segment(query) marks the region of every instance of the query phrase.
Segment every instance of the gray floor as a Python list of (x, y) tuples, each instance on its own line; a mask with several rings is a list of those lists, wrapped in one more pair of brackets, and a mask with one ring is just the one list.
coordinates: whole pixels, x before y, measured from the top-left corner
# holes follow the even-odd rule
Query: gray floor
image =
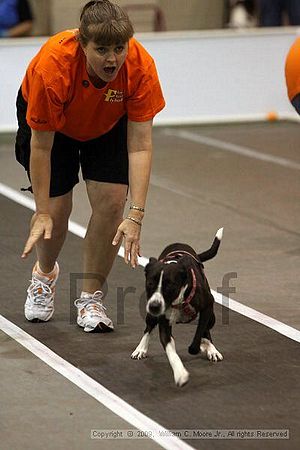
[[(55, 449), (59, 450), (72, 449), (78, 450), (103, 448), (107, 449), (128, 448), (124, 442), (109, 440), (102, 441), (96, 440), (91, 440), (91, 429), (107, 430), (114, 429), (130, 429), (134, 428), (107, 409), (38, 359), (19, 345), (5, 334), (0, 331), (0, 350), (1, 370), (0, 385), (1, 407), (0, 412), (1, 450), (34, 449)], [(161, 447), (151, 441), (143, 440), (143, 448), (148, 450)], [(140, 449), (140, 441), (130, 440), (130, 447), (134, 449)]]
[[(167, 243), (174, 241), (184, 241), (201, 250), (209, 245), (217, 228), (224, 226), (225, 231), (221, 249), (216, 259), (205, 265), (212, 289), (221, 285), (223, 276), (229, 272), (237, 272), (237, 279), (231, 282), (237, 288), (232, 297), (245, 304), (300, 330), (298, 269), (300, 260), (299, 233), (300, 204), (299, 199), (299, 169), (286, 167), (276, 163), (234, 153), (177, 136), (175, 129), (156, 128), (154, 134), (155, 153), (152, 181), (149, 194), (143, 234), (142, 250), (145, 256), (156, 256)], [(39, 403), (39, 393), (35, 386), (39, 372), (45, 370), (49, 387), (45, 395), (47, 406), (45, 414), (53, 418), (53, 428), (59, 423), (62, 428), (59, 437), (62, 447), (55, 446), (56, 441), (43, 440), (43, 448), (93, 448), (94, 442), (84, 441), (86, 434), (75, 440), (77, 447), (72, 444), (73, 436), (64, 431), (63, 425), (66, 420), (66, 431), (71, 424), (67, 412), (59, 402), (61, 387), (52, 372), (36, 359), (6, 337), (1, 335), (1, 343), (4, 374), (2, 381), (5, 386), (17, 385), (25, 365), (38, 365), (37, 371), (33, 370), (32, 386), (18, 392), (14, 399), (17, 404), (10, 404), (8, 392), (4, 394), (5, 416), (7, 442), (7, 448), (17, 448), (29, 425), (22, 420), (17, 434), (11, 432), (14, 419), (31, 399), (27, 408)], [(209, 137), (252, 149), (274, 157), (281, 157), (298, 164), (300, 159), (298, 148), (299, 125), (286, 123), (238, 125), (237, 126), (195, 127), (184, 129), (193, 135)], [(21, 168), (13, 162), (12, 136), (1, 136), (0, 163), (1, 182), (17, 189), (27, 183)], [(249, 347), (245, 344), (240, 355), (230, 344), (230, 328), (216, 325), (216, 331), (221, 347), (227, 344), (226, 361), (232, 362), (232, 379), (240, 380), (241, 371), (233, 363), (238, 358), (249, 359)], [(109, 412), (72, 386), (68, 386), (68, 390), (73, 393), (74, 403), (72, 410), (77, 408), (79, 418), (84, 410), (84, 420), (89, 417), (85, 411), (91, 411), (104, 417), (104, 423)], [(76, 188), (75, 204), (72, 219), (85, 226), (89, 214), (83, 184)], [(297, 401), (288, 398), (290, 410), (283, 407), (282, 411), (287, 429), (299, 412)], [(15, 271), (21, 273), (26, 284), (26, 270), (30, 272), (30, 262), (25, 268), (16, 260), (13, 265)], [(276, 333), (272, 332), (272, 353), (268, 353), (267, 364), (271, 366), (275, 351)], [(299, 359), (284, 363), (284, 371), (299, 369)], [(283, 448), (280, 441), (274, 441), (260, 447), (256, 441), (255, 448)], [(230, 448), (254, 448), (251, 441), (241, 443), (236, 440)], [(12, 236), (15, 243), (13, 251), (17, 253), (22, 246), (22, 237)], [(263, 402), (258, 398), (255, 402), (258, 418), (263, 411)], [(243, 321), (235, 317), (235, 329), (243, 333)], [(123, 262), (119, 261), (116, 277), (127, 277), (122, 272)], [(239, 428), (239, 421), (227, 421), (224, 417), (223, 425), (231, 423), (231, 428)], [(122, 447), (140, 445), (138, 441), (117, 443)], [(246, 397), (255, 393), (245, 380)], [(143, 327), (142, 320), (138, 316), (135, 325), (140, 333)], [(294, 439), (287, 448), (297, 448), (299, 436)], [(33, 448), (41, 448), (30, 432), (27, 437), (33, 439)], [(122, 428), (126, 428), (116, 416), (112, 421)], [(218, 426), (222, 428), (222, 414), (218, 411)], [(276, 371), (269, 375), (270, 384), (276, 379)], [(180, 394), (169, 386), (170, 391), (175, 399)], [(16, 317), (6, 304), (6, 315)], [(5, 254), (1, 252), (1, 263), (5, 269)], [(171, 428), (178, 420), (171, 420), (165, 425)], [(254, 336), (248, 344), (260, 345)], [(156, 446), (153, 442), (143, 441), (143, 445)], [(91, 408), (78, 404), (93, 402)], [(86, 428), (93, 428), (92, 422), (88, 419)], [(217, 369), (220, 377), (223, 371), (220, 364)], [(201, 442), (191, 444), (200, 449)], [(125, 335), (133, 331), (125, 327)], [(294, 343), (293, 356), (298, 344)], [(254, 363), (254, 379), (257, 367)], [(243, 426), (247, 427), (247, 421), (243, 420)], [(76, 425), (77, 434), (82, 434)], [(44, 426), (39, 422), (37, 429)], [(276, 370), (281, 371), (278, 363)], [(260, 375), (263, 368), (259, 365)]]

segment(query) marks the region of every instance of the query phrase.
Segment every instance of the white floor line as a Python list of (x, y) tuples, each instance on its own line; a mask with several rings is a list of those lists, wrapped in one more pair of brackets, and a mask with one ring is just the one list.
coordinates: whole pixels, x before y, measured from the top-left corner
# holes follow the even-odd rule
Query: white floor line
[[(57, 355), (40, 342), (0, 315), (0, 329), (27, 349), (51, 367), (90, 395), (120, 417), (140, 430), (156, 430), (152, 439), (164, 448), (170, 450), (192, 449), (192, 447), (175, 437), (171, 437), (159, 436), (160, 432), (166, 431), (164, 428), (144, 415), (81, 371)], [(221, 294), (212, 291), (215, 298), (218, 303), (228, 305), (229, 309), (233, 310), (262, 324), (295, 341), (300, 342), (300, 331), (231, 299), (222, 298)], [(34, 211), (34, 201), (15, 190), (1, 183), (0, 184), (0, 194)], [(85, 228), (73, 222), (70, 222), (69, 230), (74, 234), (80, 237), (84, 237), (85, 233)], [(140, 265), (144, 266), (148, 263), (148, 258), (139, 258)], [(124, 250), (120, 249), (120, 257), (124, 254)]]
[(29, 209), (34, 211), (35, 209), (35, 203), (33, 199), (28, 197), (20, 192), (13, 189), (6, 185), (2, 183), (0, 183), (0, 194), (9, 199)]
[(0, 329), (9, 336), (49, 366), (106, 407), (114, 413), (136, 428), (141, 430), (154, 432), (151, 439), (158, 443), (162, 448), (169, 450), (189, 450), (194, 448), (174, 436), (166, 436), (169, 431), (157, 423), (140, 412), (96, 381), (74, 366), (62, 358), (36, 339), (2, 316), (0, 314)]
[(254, 159), (260, 160), (282, 166), (291, 169), (296, 170), (300, 170), (300, 164), (294, 161), (284, 158), (278, 157), (268, 154), (254, 150), (250, 148), (226, 142), (217, 139), (204, 136), (191, 132), (183, 130), (179, 130), (168, 128), (162, 132), (163, 135), (170, 136), (174, 136), (197, 143), (203, 144), (205, 145), (241, 155)]
[(240, 303), (230, 298), (224, 296), (223, 298), (221, 294), (211, 290), (216, 302), (223, 306), (227, 307), (229, 310), (234, 311), (259, 323), (277, 332), (282, 335), (300, 343), (300, 331), (284, 323), (279, 321), (256, 310)]

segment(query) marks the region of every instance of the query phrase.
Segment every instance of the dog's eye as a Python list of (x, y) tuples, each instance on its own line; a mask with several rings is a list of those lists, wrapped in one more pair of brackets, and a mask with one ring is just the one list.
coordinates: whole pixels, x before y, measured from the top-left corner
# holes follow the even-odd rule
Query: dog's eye
[(154, 283), (152, 282), (148, 283), (147, 283), (146, 287), (148, 290), (152, 290), (154, 287)]

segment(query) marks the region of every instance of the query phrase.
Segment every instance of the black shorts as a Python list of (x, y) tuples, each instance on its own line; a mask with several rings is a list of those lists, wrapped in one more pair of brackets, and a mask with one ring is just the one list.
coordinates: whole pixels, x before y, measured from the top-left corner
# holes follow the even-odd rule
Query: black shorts
[(292, 100), (291, 102), (295, 109), (298, 114), (300, 115), (300, 94), (297, 94)]
[[(50, 197), (55, 197), (63, 195), (70, 191), (79, 181), (78, 173), (81, 166), (83, 178), (89, 180), (128, 185), (128, 163), (127, 140), (127, 116), (123, 116), (115, 126), (107, 133), (95, 139), (82, 142), (71, 138), (56, 131), (51, 154), (51, 170)], [(18, 129), (16, 138), (15, 151), (17, 161), (23, 165), (30, 179), (29, 167), (30, 151), (31, 130), (26, 121), (27, 104), (23, 97), (20, 89), (18, 93), (17, 102), (17, 107)]]

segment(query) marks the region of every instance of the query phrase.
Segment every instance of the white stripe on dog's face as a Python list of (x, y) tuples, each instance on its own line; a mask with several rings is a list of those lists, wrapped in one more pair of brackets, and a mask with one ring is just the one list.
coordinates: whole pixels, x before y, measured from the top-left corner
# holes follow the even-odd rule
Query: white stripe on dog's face
[(148, 313), (154, 316), (158, 316), (165, 313), (165, 303), (164, 298), (162, 294), (162, 285), (163, 271), (162, 269), (160, 276), (159, 283), (157, 288), (150, 298), (147, 303), (146, 310)]
[(163, 271), (163, 270), (162, 269), (160, 276), (158, 287), (158, 290), (161, 294), (162, 286)]

